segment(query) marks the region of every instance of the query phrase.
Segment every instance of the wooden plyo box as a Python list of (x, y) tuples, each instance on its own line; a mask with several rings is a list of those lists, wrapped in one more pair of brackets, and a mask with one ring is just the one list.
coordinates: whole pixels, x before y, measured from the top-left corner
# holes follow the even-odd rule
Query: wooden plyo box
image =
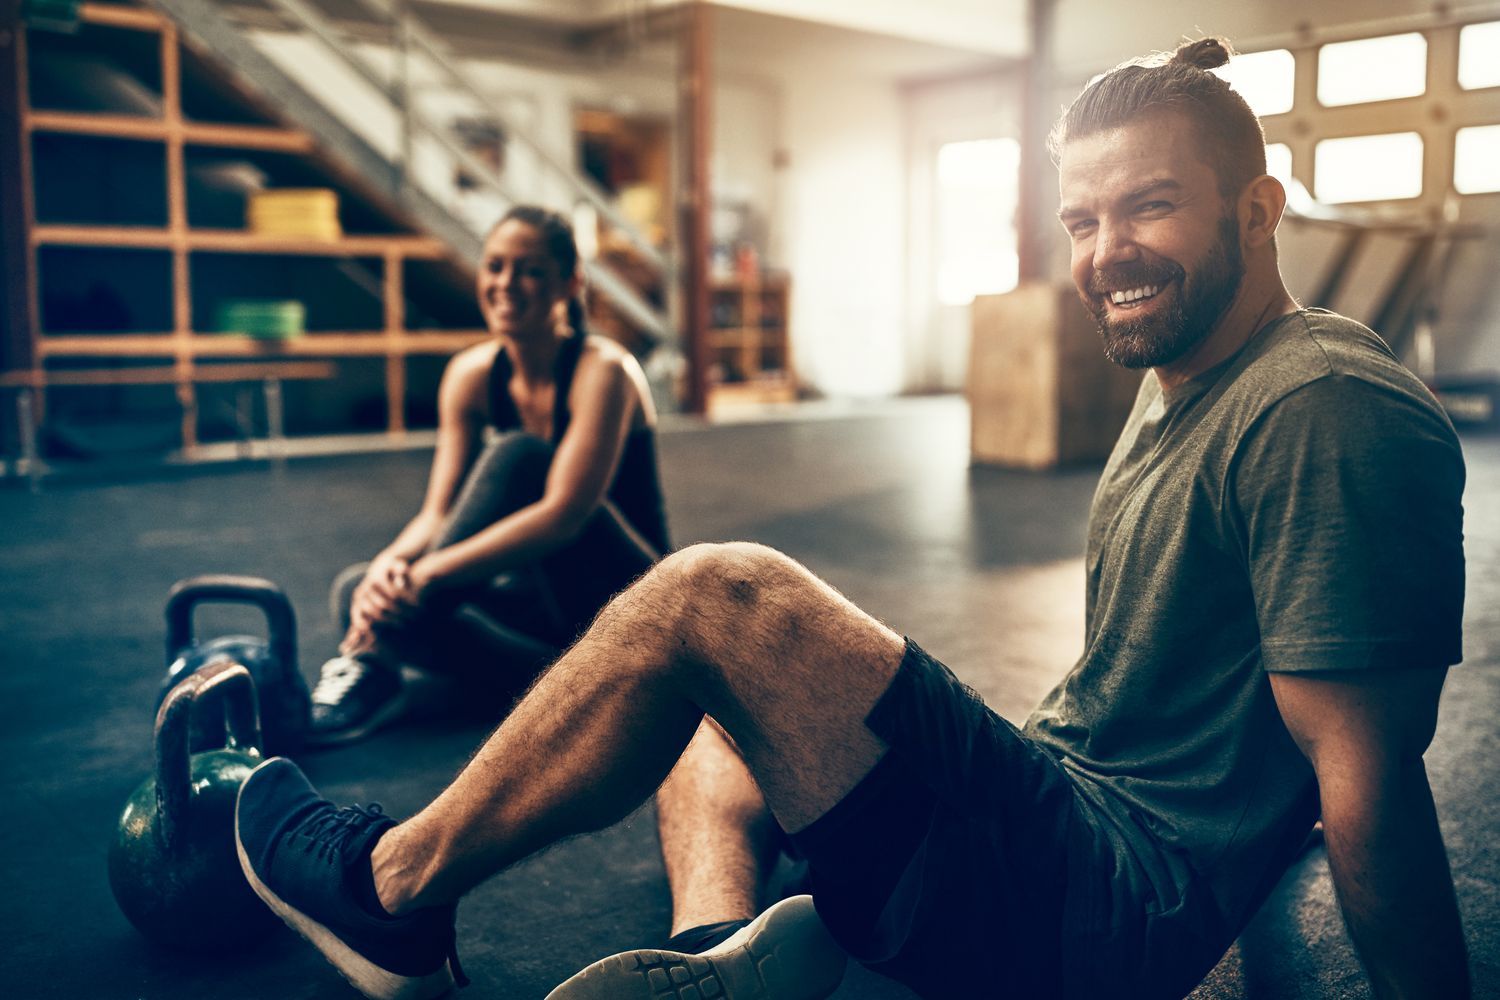
[(1096, 326), (1071, 287), (1034, 282), (1002, 295), (977, 296), (973, 302), (968, 394), (971, 411), (971, 456), (973, 463), (1039, 469), (1107, 457), (1133, 403), (1143, 372), (1123, 370), (1104, 357)]

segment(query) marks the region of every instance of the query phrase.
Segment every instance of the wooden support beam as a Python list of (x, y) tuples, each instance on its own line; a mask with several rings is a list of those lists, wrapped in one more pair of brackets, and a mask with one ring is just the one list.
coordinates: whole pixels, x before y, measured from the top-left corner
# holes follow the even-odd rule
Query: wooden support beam
[(398, 347), (405, 323), (403, 259), (397, 252), (388, 252), (384, 258), (383, 299), (385, 337), (388, 347), (385, 363), (386, 388), (388, 409), (387, 430), (392, 435), (403, 435), (406, 429), (404, 402), (406, 390), (406, 376), (405, 357)]
[(710, 146), (712, 133), (711, 70), (712, 25), (710, 5), (702, 0), (694, 0), (685, 7), (680, 33), (678, 116), (683, 156), (680, 213), (684, 339), (688, 372), (686, 411), (701, 414), (706, 412), (712, 350), (709, 341), (709, 218), (711, 210)]
[(1049, 261), (1052, 234), (1056, 227), (1055, 215), (1056, 194), (1055, 175), (1045, 146), (1055, 111), (1052, 99), (1055, 80), (1053, 55), (1056, 0), (1030, 0), (1030, 52), (1023, 78), (1022, 137), (1019, 179), (1020, 199), (1017, 212), (1018, 244), (1018, 275), (1021, 283), (1050, 280)]
[(18, 0), (0, 0), (0, 265), (3, 269), (3, 283), (0, 288), (0, 371), (31, 367), (33, 360), (34, 303), (31, 277), (34, 266), (33, 252), (25, 237), (31, 222), (29, 143), (23, 129), (26, 87), (25, 40)]
[[(0, 373), (28, 374), (40, 365), (34, 348), (40, 326), (35, 253), (25, 237), (35, 217), (31, 178), (31, 145), (25, 129), (25, 110), (28, 104), (28, 77), (26, 61), (26, 37), (19, 0), (0, 0)], [(28, 465), (33, 457), (26, 451), (42, 416), (40, 394), (30, 393), (18, 401), (13, 424), (10, 412), (0, 417), (0, 450), (7, 454), (17, 447)]]

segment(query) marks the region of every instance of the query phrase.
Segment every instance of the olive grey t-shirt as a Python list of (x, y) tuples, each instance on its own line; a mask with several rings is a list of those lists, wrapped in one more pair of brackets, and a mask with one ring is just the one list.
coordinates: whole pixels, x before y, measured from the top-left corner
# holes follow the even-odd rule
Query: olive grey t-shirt
[(1024, 732), (1060, 759), (1123, 860), (1120, 872), (1151, 911), (1171, 910), (1192, 883), (1206, 887), (1230, 934), (1249, 920), (1317, 816), (1315, 776), (1283, 726), (1266, 673), (1444, 667), (1461, 660), (1463, 461), (1455, 433), (1433, 397), (1368, 328), (1330, 312), (1304, 309), (1267, 324), (1235, 357), (1168, 393), (1148, 374), (1094, 496), (1088, 533), (1086, 646), (1079, 662), (1027, 721)]

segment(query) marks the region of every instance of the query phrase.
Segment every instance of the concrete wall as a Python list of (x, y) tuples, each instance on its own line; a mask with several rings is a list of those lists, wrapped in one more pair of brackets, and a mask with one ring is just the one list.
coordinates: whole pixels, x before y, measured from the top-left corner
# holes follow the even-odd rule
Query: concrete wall
[(791, 326), (795, 363), (801, 378), (828, 394), (844, 396), (890, 395), (902, 389), (905, 248), (903, 127), (901, 98), (894, 82), (830, 78), (813, 70), (784, 79), (787, 165), (783, 172), (778, 228), (787, 266), (793, 276)]
[(903, 336), (903, 390), (917, 392), (956, 391), (963, 388), (967, 377), (971, 323), (969, 306), (944, 304), (937, 293), (936, 159), (939, 148), (946, 143), (997, 138), (1020, 139), (1019, 75), (1013, 71), (1001, 70), (951, 79), (911, 83), (903, 87), (903, 114), (906, 146), (908, 245), (906, 264), (907, 287)]

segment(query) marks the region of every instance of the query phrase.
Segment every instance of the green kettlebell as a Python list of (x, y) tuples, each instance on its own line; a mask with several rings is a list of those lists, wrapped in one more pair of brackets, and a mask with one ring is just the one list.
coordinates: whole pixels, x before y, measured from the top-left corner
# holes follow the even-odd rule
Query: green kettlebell
[[(126, 803), (108, 859), (110, 884), (119, 907), (132, 924), (152, 941), (174, 948), (195, 951), (226, 951), (243, 947), (276, 925), (276, 919), (247, 884), (238, 862), (234, 832), (234, 812), (238, 789), (262, 759), (255, 683), (245, 666), (224, 658), (195, 672), (172, 689), (158, 710), (155, 728), (156, 773), (144, 780)], [(221, 702), (228, 739), (225, 748), (190, 755), (189, 746), (193, 708), (201, 698), (206, 706)]]

